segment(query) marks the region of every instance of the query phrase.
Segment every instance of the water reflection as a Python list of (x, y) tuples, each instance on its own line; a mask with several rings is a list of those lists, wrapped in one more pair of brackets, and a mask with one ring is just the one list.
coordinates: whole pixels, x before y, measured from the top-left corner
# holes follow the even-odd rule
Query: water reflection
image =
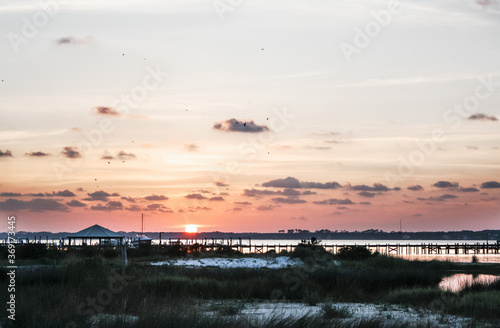
[(491, 283), (495, 281), (500, 279), (500, 276), (480, 274), (456, 274), (451, 276), (443, 278), (439, 285), (440, 289), (454, 292), (458, 292), (465, 287), (470, 285), (474, 283)]

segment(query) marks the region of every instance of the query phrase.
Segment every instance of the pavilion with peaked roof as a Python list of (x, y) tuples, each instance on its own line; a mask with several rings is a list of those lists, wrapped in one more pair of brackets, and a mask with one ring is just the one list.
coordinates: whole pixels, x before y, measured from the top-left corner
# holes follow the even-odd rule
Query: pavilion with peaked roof
[(124, 236), (118, 234), (110, 230), (99, 225), (96, 224), (92, 226), (75, 233), (68, 236), (69, 243), (70, 247), (73, 239), (73, 245), (76, 245), (76, 240), (81, 240), (82, 244), (92, 245), (93, 241), (99, 240), (99, 245), (108, 245), (112, 244), (112, 240), (118, 242), (114, 245), (121, 245), (124, 238)]

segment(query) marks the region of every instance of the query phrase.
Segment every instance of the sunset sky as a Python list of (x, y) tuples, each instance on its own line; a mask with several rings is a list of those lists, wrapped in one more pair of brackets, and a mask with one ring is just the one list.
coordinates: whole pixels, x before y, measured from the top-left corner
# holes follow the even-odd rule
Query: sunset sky
[[(17, 231), (77, 231), (96, 223), (113, 230), (140, 231), (143, 212), (147, 231), (182, 231), (187, 224), (198, 225), (198, 231), (276, 232), (280, 229), (397, 230), (402, 219), (404, 231), (500, 229), (500, 0), (328, 1), (194, 0), (24, 1), (2, 0), (0, 6), (0, 215), (16, 215)], [(7, 219), (0, 230), (7, 231)]]

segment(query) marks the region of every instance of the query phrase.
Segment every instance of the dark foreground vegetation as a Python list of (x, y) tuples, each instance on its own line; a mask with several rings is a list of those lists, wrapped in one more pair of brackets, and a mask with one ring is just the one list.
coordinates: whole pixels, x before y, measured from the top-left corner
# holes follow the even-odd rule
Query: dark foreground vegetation
[[(464, 264), (434, 261), (428, 262), (411, 261), (373, 254), (360, 248), (345, 249), (336, 256), (329, 254), (314, 240), (306, 241), (292, 253), (283, 255), (299, 258), (304, 262), (303, 266), (284, 269), (246, 268), (221, 269), (216, 267), (190, 268), (175, 266), (150, 266), (151, 261), (182, 257), (240, 257), (241, 253), (223, 248), (205, 253), (176, 246), (159, 249), (148, 247), (130, 250), (128, 268), (122, 269), (119, 253), (113, 249), (82, 248), (70, 251), (43, 248), (38, 245), (17, 246), (18, 266), (16, 281), (16, 322), (7, 319), (8, 312), (2, 311), (0, 318), (0, 327), (38, 327), (42, 328), (97, 327), (292, 327), (433, 327), (422, 323), (417, 324), (403, 321), (389, 322), (380, 317), (347, 321), (351, 313), (333, 305), (338, 302), (396, 304), (443, 314), (453, 314), (473, 318), (470, 327), (483, 326), (500, 327), (500, 282), (488, 284), (474, 284), (457, 293), (445, 292), (437, 287), (443, 277), (459, 272), (500, 273), (500, 264)], [(263, 302), (297, 302), (323, 306), (320, 314), (289, 317), (274, 315), (258, 320), (239, 314), (244, 304)], [(0, 288), (6, 291), (9, 284), (4, 267), (1, 277)], [(6, 304), (8, 296), (2, 292), (0, 301)], [(277, 256), (272, 253), (259, 256)]]

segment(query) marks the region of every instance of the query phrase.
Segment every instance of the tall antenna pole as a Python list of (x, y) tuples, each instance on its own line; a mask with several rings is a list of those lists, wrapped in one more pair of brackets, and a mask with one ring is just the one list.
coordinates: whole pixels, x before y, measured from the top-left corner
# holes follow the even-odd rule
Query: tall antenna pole
[(144, 235), (144, 224), (143, 217), (143, 213), (141, 213), (141, 222), (142, 226), (141, 231), (142, 229), (142, 235)]

